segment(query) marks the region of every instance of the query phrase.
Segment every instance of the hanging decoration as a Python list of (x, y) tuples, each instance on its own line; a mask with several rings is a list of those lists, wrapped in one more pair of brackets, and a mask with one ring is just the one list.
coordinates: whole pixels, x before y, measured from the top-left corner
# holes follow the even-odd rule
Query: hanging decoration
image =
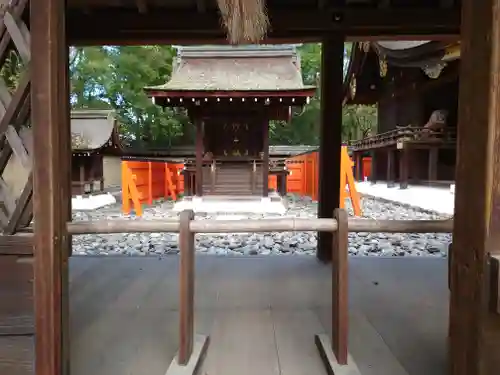
[(388, 67), (387, 62), (384, 57), (379, 57), (379, 65), (380, 75), (381, 77), (385, 77), (387, 75)]
[(445, 68), (446, 64), (445, 62), (441, 62), (431, 65), (425, 65), (422, 69), (427, 76), (432, 79), (437, 79), (440, 75), (443, 69)]
[(222, 24), (226, 30), (228, 41), (232, 44), (252, 44), (261, 42), (266, 37), (269, 26), (269, 20), (266, 8), (265, 0), (217, 0), (218, 6), (220, 11)]
[(351, 80), (349, 85), (350, 87), (350, 93), (351, 99), (353, 99), (355, 98), (357, 85), (356, 78), (354, 75)]

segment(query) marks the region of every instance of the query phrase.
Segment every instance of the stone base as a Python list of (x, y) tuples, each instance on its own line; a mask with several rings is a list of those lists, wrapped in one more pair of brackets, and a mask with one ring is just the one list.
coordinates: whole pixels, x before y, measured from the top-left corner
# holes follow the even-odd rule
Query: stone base
[(71, 202), (73, 210), (93, 210), (109, 205), (116, 204), (116, 199), (113, 194), (108, 193), (106, 194), (90, 195), (85, 197), (81, 196), (77, 196), (72, 198), (72, 202)]
[(185, 365), (179, 365), (177, 361), (177, 354), (173, 359), (165, 375), (192, 375), (196, 374), (203, 360), (207, 350), (209, 342), (209, 337), (202, 335), (195, 335), (193, 346), (193, 351), (190, 358), (189, 362)]
[(179, 212), (187, 209), (191, 209), (196, 213), (220, 213), (243, 214), (270, 214), (283, 215), (286, 211), (285, 200), (277, 194), (270, 194), (270, 197), (249, 196), (245, 197), (239, 196), (220, 196), (186, 197), (174, 204), (173, 211)]
[(315, 342), (326, 369), (327, 375), (361, 375), (361, 374), (356, 364), (350, 355), (348, 357), (348, 365), (340, 365), (337, 361), (331, 347), (331, 343), (330, 339), (327, 334), (320, 334), (315, 336)]

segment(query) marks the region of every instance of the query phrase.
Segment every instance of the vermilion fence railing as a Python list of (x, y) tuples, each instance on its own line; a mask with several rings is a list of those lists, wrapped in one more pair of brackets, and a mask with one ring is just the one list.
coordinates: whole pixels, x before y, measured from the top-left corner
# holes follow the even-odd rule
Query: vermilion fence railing
[[(141, 161), (122, 161), (122, 186), (123, 212), (129, 214), (133, 205), (136, 215), (142, 215), (142, 204), (151, 204), (157, 199), (168, 198), (175, 200), (184, 192), (183, 164), (177, 164), (161, 162)], [(318, 200), (318, 151), (291, 157), (285, 161), (289, 172), (287, 179), (287, 192), (303, 196), (309, 196), (314, 200)], [(352, 162), (347, 153), (347, 148), (343, 146), (342, 153), (341, 180), (341, 208), (346, 197), (350, 196), (356, 216), (361, 214), (358, 195), (355, 188), (352, 170)], [(276, 176), (269, 176), (269, 187), (276, 190)], [(348, 184), (348, 190), (344, 189)]]

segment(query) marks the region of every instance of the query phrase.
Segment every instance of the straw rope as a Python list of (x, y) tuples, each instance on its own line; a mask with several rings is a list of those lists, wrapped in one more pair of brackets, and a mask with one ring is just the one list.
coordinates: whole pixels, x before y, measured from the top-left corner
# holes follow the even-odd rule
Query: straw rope
[(267, 33), (269, 25), (269, 21), (266, 9), (265, 0), (217, 0), (218, 5), (221, 15), (222, 23), (226, 30), (228, 39), (231, 44), (249, 44), (261, 42), (265, 37)]

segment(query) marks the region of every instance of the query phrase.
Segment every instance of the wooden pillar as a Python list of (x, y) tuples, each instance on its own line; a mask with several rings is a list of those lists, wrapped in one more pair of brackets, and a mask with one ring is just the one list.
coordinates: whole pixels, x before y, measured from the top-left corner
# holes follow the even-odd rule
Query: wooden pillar
[(387, 187), (394, 187), (395, 179), (395, 150), (391, 149), (387, 149)]
[(438, 160), (439, 150), (437, 147), (433, 147), (429, 149), (428, 171), (428, 180), (429, 182), (438, 180), (437, 179), (437, 174)]
[[(322, 48), (321, 91), (321, 114), (319, 158), (319, 185), (318, 218), (332, 218), (334, 210), (340, 206), (340, 173), (342, 140), (341, 136), (342, 120), (342, 97), (344, 50), (344, 37), (340, 35), (334, 35), (323, 39)], [(332, 256), (331, 252), (333, 238), (331, 232), (319, 232), (317, 256), (320, 261), (330, 261)]]
[(403, 148), (399, 150), (400, 155), (399, 160), (399, 173), (400, 185), (400, 189), (404, 189), (408, 188), (409, 172), (409, 149), (404, 147), (404, 145), (403, 144)]
[(196, 155), (195, 178), (195, 185), (196, 183), (195, 191), (195, 195), (199, 197), (203, 196), (203, 139), (204, 135), (203, 128), (203, 123), (200, 119), (195, 120), (196, 130)]
[(353, 153), (355, 154), (355, 164), (356, 180), (359, 181), (363, 181), (363, 156), (362, 158), (363, 153), (358, 151), (358, 152)]
[(69, 374), (68, 309), (68, 256), (70, 252), (71, 242), (66, 230), (66, 223), (70, 215), (70, 165), (71, 161), (70, 142), (68, 67), (68, 48), (65, 36), (65, 2), (61, 0), (31, 1), (30, 13), (32, 60), (30, 67), (32, 71), (32, 123), (34, 135), (34, 201), (35, 227), (34, 289), (36, 338), (35, 345), (35, 371), (37, 375), (60, 375)]
[(277, 185), (280, 196), (282, 196), (282, 197), (287, 195), (287, 172), (282, 172), (277, 174)]
[(498, 375), (500, 367), (500, 316), (492, 307), (491, 301), (497, 297), (498, 281), (490, 270), (489, 255), (500, 255), (500, 151), (500, 74), (500, 0), (462, 0), (461, 54), (455, 205), (453, 241), (453, 256), (451, 260), (450, 295), (449, 375)]
[(376, 151), (372, 151), (371, 154), (371, 163), (370, 180), (371, 184), (376, 184), (377, 180), (377, 164)]
[(263, 149), (262, 172), (262, 181), (263, 185), (262, 189), (262, 197), (268, 197), (269, 193), (269, 181), (268, 183), (269, 177), (269, 120), (265, 119), (263, 123)]

